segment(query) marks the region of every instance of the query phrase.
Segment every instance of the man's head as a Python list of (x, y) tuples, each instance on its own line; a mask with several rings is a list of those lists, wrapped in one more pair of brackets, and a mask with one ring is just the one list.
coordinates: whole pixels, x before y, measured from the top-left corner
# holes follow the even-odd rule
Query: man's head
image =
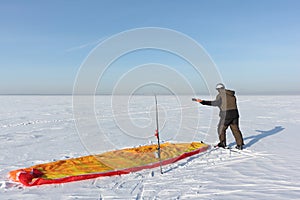
[(220, 83), (219, 82), (216, 86), (216, 90), (220, 91), (221, 90), (225, 89), (225, 88), (224, 84)]

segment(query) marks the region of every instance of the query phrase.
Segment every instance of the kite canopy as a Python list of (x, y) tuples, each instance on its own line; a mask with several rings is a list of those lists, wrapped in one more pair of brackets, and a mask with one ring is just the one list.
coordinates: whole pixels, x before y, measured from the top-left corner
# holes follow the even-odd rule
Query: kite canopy
[(207, 144), (196, 142), (190, 143), (167, 143), (161, 144), (161, 163), (156, 155), (157, 149), (157, 145), (150, 145), (111, 151), (96, 155), (92, 155), (47, 163), (37, 165), (22, 169), (20, 169), (9, 172), (9, 177), (14, 181), (19, 182), (26, 186), (33, 186), (45, 184), (57, 184), (95, 178), (103, 176), (109, 176), (125, 174), (138, 171), (140, 170), (154, 168), (163, 165), (169, 164), (193, 155), (206, 151), (210, 147)]

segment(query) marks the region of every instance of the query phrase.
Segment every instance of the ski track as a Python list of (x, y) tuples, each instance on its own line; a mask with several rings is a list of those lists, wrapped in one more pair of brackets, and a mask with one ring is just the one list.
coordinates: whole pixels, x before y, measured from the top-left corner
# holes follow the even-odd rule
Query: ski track
[[(68, 199), (202, 199), (279, 199), (300, 199), (300, 176), (298, 168), (300, 161), (295, 152), (299, 152), (298, 142), (300, 138), (298, 133), (300, 118), (300, 96), (287, 97), (281, 96), (275, 98), (271, 96), (244, 96), (238, 97), (241, 117), (241, 128), (245, 139), (246, 147), (243, 151), (213, 148), (204, 153), (187, 158), (171, 165), (163, 166), (164, 174), (160, 174), (159, 168), (141, 171), (121, 176), (103, 177), (96, 179), (57, 185), (46, 185), (35, 187), (26, 187), (8, 180), (7, 173), (12, 170), (41, 163), (81, 156), (89, 154), (83, 146), (75, 127), (71, 109), (72, 101), (71, 97), (15, 96), (1, 96), (0, 101), (5, 105), (1, 108), (0, 121), (0, 200), (17, 199)], [(212, 144), (217, 141), (215, 133), (208, 135), (207, 130), (212, 126), (216, 127), (218, 116), (213, 115), (210, 108), (191, 103), (190, 97), (183, 97), (187, 100), (180, 105), (172, 98), (158, 97), (159, 106), (163, 129), (162, 140), (169, 141), (174, 139), (171, 134), (163, 134), (173, 131), (180, 121), (180, 113), (187, 112), (186, 121), (180, 126), (185, 133), (196, 132), (195, 138), (202, 140), (209, 139)], [(139, 97), (131, 99), (134, 106), (129, 109), (111, 112), (107, 106), (110, 97), (98, 97), (96, 108), (96, 115), (101, 122), (102, 119), (104, 128), (111, 129), (112, 133), (119, 131), (111, 118), (116, 117), (126, 120), (126, 116), (136, 124), (147, 124), (153, 116), (153, 97)], [(234, 146), (232, 135), (228, 129), (228, 139), (230, 146)], [(272, 102), (272, 104), (256, 104), (259, 102)], [(193, 126), (199, 118), (198, 126)], [(208, 119), (208, 113), (214, 120)], [(119, 104), (120, 108), (125, 106)], [(155, 137), (151, 143), (155, 142)], [(124, 146), (128, 145), (125, 141)]]

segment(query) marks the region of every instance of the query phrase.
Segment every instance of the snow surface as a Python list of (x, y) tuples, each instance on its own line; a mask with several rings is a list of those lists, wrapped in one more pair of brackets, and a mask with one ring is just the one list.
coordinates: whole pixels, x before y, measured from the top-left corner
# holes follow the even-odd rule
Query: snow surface
[[(238, 96), (238, 102), (240, 110), (240, 125), (245, 141), (246, 150), (240, 151), (233, 151), (221, 149), (213, 149), (206, 152), (163, 167), (164, 174), (160, 175), (159, 168), (137, 172), (121, 176), (107, 177), (58, 185), (45, 185), (34, 187), (26, 187), (9, 180), (7, 176), (9, 171), (41, 163), (62, 159), (87, 155), (95, 150), (87, 144), (92, 140), (99, 143), (99, 151), (133, 146), (156, 142), (154, 135), (155, 126), (154, 97), (148, 96), (141, 96), (130, 98), (129, 106), (123, 101), (113, 101), (113, 107), (109, 96), (96, 96), (95, 112), (99, 125), (107, 141), (98, 140), (97, 135), (92, 137), (78, 132), (75, 125), (71, 96), (0, 96), (1, 107), (0, 116), (0, 199), (141, 199), (250, 199), (300, 199), (300, 159), (298, 154), (300, 149), (300, 136), (299, 132), (300, 124), (300, 96)], [(215, 131), (218, 120), (217, 109), (201, 105), (191, 101), (191, 96), (183, 96), (178, 99), (171, 96), (158, 96), (161, 133), (162, 141), (187, 141), (200, 140), (212, 144), (217, 143), (217, 137)], [(228, 144), (234, 147), (234, 140), (229, 129), (227, 135)]]

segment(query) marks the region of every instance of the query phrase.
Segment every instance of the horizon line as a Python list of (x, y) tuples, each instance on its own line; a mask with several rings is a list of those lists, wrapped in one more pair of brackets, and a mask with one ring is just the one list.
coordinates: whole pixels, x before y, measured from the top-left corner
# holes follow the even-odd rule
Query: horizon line
[[(200, 95), (198, 96), (205, 95), (212, 95), (208, 93), (194, 93), (196, 94), (184, 93), (175, 94), (165, 93), (151, 93), (131, 94), (124, 93), (114, 94), (110, 93), (90, 94), (81, 93), (83, 94), (62, 93), (3, 93), (1, 94), (0, 92), (0, 96), (114, 96), (112, 95), (121, 96), (129, 95), (142, 96), (146, 96), (161, 95), (169, 96), (180, 95), (184, 96), (191, 95)], [(251, 95), (256, 96), (260, 95), (261, 96), (265, 95), (267, 96), (280, 95), (284, 96), (295, 95), (300, 95), (300, 91), (298, 92), (290, 92), (284, 91), (286, 92), (267, 92), (265, 93), (261, 92), (253, 93), (255, 92), (248, 93), (240, 92), (236, 92), (236, 94), (237, 96), (242, 95), (249, 96)]]

